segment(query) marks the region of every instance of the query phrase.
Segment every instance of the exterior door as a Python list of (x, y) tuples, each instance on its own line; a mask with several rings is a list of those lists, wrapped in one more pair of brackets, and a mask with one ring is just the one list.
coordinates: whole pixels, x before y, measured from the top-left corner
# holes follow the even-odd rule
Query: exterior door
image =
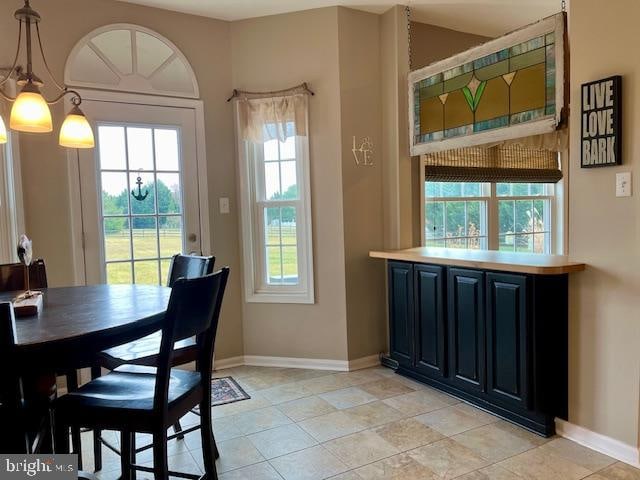
[(82, 103), (83, 110), (92, 122), (96, 139), (96, 149), (79, 151), (79, 164), (83, 227), (83, 241), (87, 284), (108, 283), (165, 284), (171, 257), (176, 253), (189, 252), (201, 253), (201, 238), (195, 113), (193, 109), (120, 103), (88, 100)]

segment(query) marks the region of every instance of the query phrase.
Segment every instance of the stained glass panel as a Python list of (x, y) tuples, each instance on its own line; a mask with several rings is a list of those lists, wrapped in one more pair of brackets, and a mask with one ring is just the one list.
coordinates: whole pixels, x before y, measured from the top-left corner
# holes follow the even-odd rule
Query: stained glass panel
[(551, 32), (545, 32), (540, 29), (529, 40), (505, 47), (505, 43), (493, 52), (459, 65), (441, 71), (413, 81), (413, 145), (429, 143), (485, 131), (502, 128), (550, 117), (556, 116), (557, 73), (556, 68), (556, 35), (563, 35), (562, 30), (550, 25)]

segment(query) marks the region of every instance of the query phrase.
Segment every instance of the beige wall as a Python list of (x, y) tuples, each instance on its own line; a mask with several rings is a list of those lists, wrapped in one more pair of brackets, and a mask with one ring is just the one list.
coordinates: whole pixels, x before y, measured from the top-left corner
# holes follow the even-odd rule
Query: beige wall
[[(420, 221), (420, 199), (421, 179), (419, 159), (409, 157), (407, 78), (409, 70), (409, 51), (406, 16), (403, 6), (395, 6), (381, 16), (381, 59), (382, 71), (381, 75), (383, 138), (383, 149), (387, 162), (385, 166), (383, 181), (384, 244), (386, 248), (407, 248), (421, 245)], [(413, 70), (458, 53), (490, 39), (489, 38), (417, 22), (411, 22), (411, 66)]]
[(405, 248), (413, 245), (412, 218), (411, 161), (408, 152), (407, 79), (409, 69), (408, 40), (406, 18), (404, 7), (398, 5), (390, 9), (380, 17), (380, 38), (382, 110), (382, 150), (384, 155), (383, 188), (384, 248)]
[[(432, 63), (449, 57), (491, 39), (489, 38), (418, 22), (411, 22), (411, 69), (413, 70), (421, 68)], [(403, 203), (411, 212), (410, 223), (403, 223), (402, 228), (405, 233), (404, 237), (411, 237), (411, 246), (418, 246), (422, 243), (420, 193), (422, 178), (419, 158), (413, 157), (410, 171), (405, 171), (405, 180), (410, 187), (411, 197)], [(403, 132), (408, 132), (408, 125), (402, 126)], [(410, 174), (410, 182), (406, 179)]]
[(344, 240), (342, 200), (340, 83), (338, 57), (338, 8), (327, 8), (234, 22), (231, 26), (233, 88), (255, 91), (279, 90), (307, 81), (316, 94), (310, 100), (310, 135), (311, 191), (316, 303), (311, 305), (244, 303), (244, 346), (246, 355), (256, 355), (344, 360), (348, 358), (347, 349)]
[[(103, 25), (122, 22), (138, 24), (152, 29), (167, 37), (181, 49), (192, 65), (198, 80), (205, 111), (208, 175), (210, 198), (212, 249), (217, 256), (219, 265), (231, 265), (232, 271), (228, 293), (225, 302), (216, 356), (220, 358), (243, 354), (242, 336), (237, 219), (236, 215), (218, 215), (217, 198), (221, 196), (236, 197), (235, 183), (227, 180), (235, 171), (232, 116), (230, 107), (225, 100), (232, 88), (229, 31), (229, 23), (107, 0), (58, 0), (38, 2), (34, 5), (43, 17), (41, 31), (49, 64), (60, 81), (63, 77), (63, 69), (67, 56), (77, 41), (92, 30)], [(20, 140), (25, 208), (26, 233), (33, 238), (35, 254), (46, 259), (49, 279), (52, 286), (73, 284), (69, 188), (79, 188), (75, 183), (70, 185), (68, 179), (66, 150), (57, 145), (57, 134), (45, 135), (33, 135), (23, 134)], [(17, 23), (11, 14), (21, 3), (13, 0), (0, 0), (0, 65), (11, 65), (17, 34)], [(57, 105), (52, 110), (55, 125), (58, 129), (63, 118), (62, 105)], [(49, 79), (38, 61), (35, 68), (44, 80)], [(50, 81), (45, 93), (53, 94)]]
[[(371, 260), (368, 256), (369, 251), (383, 248), (382, 176), (384, 159), (381, 149), (380, 22), (380, 16), (346, 8), (338, 8), (341, 124), (342, 146), (342, 185), (344, 228), (348, 354), (350, 360), (366, 357), (386, 350), (386, 337), (385, 270), (383, 262)], [(373, 166), (357, 166), (352, 153), (354, 135), (358, 146), (364, 137), (369, 137), (374, 145)]]
[(490, 40), (490, 38), (440, 27), (419, 22), (411, 22), (411, 69), (418, 69), (437, 61), (451, 56), (462, 51)]
[[(640, 63), (633, 49), (637, 42), (637, 20), (640, 16), (640, 3), (635, 0), (604, 2), (597, 0), (580, 0), (571, 2), (569, 20), (571, 51), (571, 143), (569, 193), (569, 254), (589, 265), (586, 272), (572, 276), (570, 286), (570, 396), (569, 421), (634, 446), (638, 445), (638, 422), (640, 367), (640, 191), (637, 186), (640, 163), (640, 140), (635, 134), (640, 126)], [(623, 75), (623, 166), (597, 169), (580, 169), (580, 84), (617, 74)], [(629, 198), (615, 198), (615, 174), (622, 171), (632, 171), (636, 182), (634, 195)]]

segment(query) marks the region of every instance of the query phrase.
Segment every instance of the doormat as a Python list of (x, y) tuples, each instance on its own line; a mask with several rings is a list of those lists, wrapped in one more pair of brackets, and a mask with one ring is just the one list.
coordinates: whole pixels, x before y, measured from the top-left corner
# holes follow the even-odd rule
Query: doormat
[[(211, 383), (212, 387), (211, 402), (212, 407), (236, 402), (249, 399), (251, 398), (244, 390), (230, 375), (226, 377), (212, 378)], [(199, 406), (196, 406), (192, 411), (197, 414), (199, 414)]]
[(217, 406), (244, 400), (251, 398), (244, 390), (230, 375), (226, 377), (214, 378), (212, 380), (212, 391), (211, 406)]

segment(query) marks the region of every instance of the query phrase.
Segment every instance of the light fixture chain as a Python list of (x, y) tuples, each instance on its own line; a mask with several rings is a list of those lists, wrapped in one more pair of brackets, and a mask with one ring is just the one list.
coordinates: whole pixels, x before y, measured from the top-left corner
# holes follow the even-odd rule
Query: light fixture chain
[(407, 26), (407, 30), (408, 52), (408, 57), (409, 69), (411, 72), (412, 66), (412, 40), (411, 17), (411, 10), (409, 5), (405, 5), (405, 10)]

